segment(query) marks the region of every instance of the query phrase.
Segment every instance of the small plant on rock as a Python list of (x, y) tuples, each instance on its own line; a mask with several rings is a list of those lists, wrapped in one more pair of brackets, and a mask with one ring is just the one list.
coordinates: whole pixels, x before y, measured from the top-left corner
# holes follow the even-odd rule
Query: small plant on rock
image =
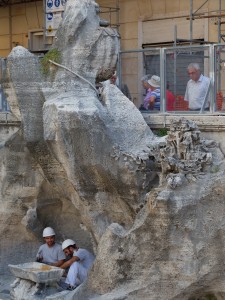
[(49, 50), (41, 60), (41, 69), (43, 74), (47, 76), (48, 75), (50, 74), (51, 66), (52, 68), (53, 64), (51, 64), (49, 60), (53, 61), (57, 63), (60, 63), (61, 61), (61, 54), (59, 50), (55, 48), (53, 48)]
[(162, 137), (167, 135), (168, 129), (166, 128), (161, 128), (157, 130), (156, 133), (157, 136)]

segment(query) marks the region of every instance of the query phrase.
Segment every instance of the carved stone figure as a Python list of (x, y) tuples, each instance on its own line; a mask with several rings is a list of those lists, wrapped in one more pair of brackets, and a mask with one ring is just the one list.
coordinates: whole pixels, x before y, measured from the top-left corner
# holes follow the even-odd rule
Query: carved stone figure
[[(209, 148), (217, 146), (215, 142), (211, 142), (205, 143), (205, 140), (200, 138), (200, 132), (195, 124), (183, 118), (182, 118), (177, 122), (172, 122), (168, 135), (166, 139), (166, 145), (162, 148), (155, 152), (155, 156), (158, 156), (158, 160), (161, 165), (162, 171), (160, 175), (160, 184), (163, 185), (166, 179), (170, 188), (176, 188), (176, 186), (181, 186), (185, 181), (185, 177), (192, 178), (196, 178), (199, 174), (207, 170), (207, 168), (212, 162), (212, 153), (209, 152)], [(208, 149), (207, 144), (209, 147)]]

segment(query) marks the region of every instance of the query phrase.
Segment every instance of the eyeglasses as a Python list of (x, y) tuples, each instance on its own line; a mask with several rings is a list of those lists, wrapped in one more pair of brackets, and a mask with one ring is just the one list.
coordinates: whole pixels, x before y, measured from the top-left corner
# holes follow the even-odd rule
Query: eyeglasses
[(188, 72), (188, 75), (192, 75), (197, 73), (197, 71), (192, 71), (194, 72)]

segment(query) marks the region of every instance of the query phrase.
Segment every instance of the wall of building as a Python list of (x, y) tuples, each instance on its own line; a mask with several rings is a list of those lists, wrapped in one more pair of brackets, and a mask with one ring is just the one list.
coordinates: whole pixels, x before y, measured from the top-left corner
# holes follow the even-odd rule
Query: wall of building
[(43, 25), (43, 2), (41, 1), (31, 2), (31, 3), (15, 5), (4, 7), (0, 7), (0, 57), (6, 57), (14, 46), (19, 45), (26, 47), (28, 47), (28, 34), (30, 30), (38, 30), (42, 29)]
[[(98, 0), (99, 6), (114, 7), (119, 3), (119, 30), (121, 34), (121, 47), (123, 50), (128, 49), (136, 49), (143, 43), (160, 42), (173, 38), (174, 23), (178, 25), (178, 36), (184, 34), (187, 38), (189, 34), (189, 22), (187, 18), (189, 14), (189, 1), (185, 0), (160, 0), (156, 1), (152, 0)], [(37, 1), (29, 3), (4, 7), (0, 7), (0, 56), (6, 56), (13, 47), (18, 44), (28, 47), (28, 31), (33, 30), (42, 29), (43, 25), (43, 1)], [(216, 18), (202, 19), (193, 21), (193, 33), (194, 37), (201, 36), (204, 29), (204, 36), (206, 40), (217, 42), (218, 32), (216, 23)], [(209, 12), (218, 10), (218, 5), (219, 1), (209, 0), (199, 12)], [(112, 23), (116, 24), (118, 20), (115, 13), (105, 13), (103, 17), (107, 19), (111, 18)], [(197, 10), (202, 4), (202, 0), (193, 0), (193, 11)], [(225, 34), (225, 25), (222, 25), (222, 33)], [(225, 2), (222, 0), (222, 9), (225, 9)], [(140, 26), (140, 21), (145, 26)]]

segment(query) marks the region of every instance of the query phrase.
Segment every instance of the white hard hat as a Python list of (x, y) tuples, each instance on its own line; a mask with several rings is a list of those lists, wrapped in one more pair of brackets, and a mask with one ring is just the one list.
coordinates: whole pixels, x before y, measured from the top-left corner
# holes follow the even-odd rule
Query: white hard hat
[(69, 239), (65, 240), (62, 244), (62, 250), (66, 249), (67, 247), (75, 245), (77, 243), (75, 241), (71, 239)]
[(54, 229), (50, 227), (46, 227), (43, 231), (43, 237), (54, 236), (55, 234), (54, 230), (52, 230)]

